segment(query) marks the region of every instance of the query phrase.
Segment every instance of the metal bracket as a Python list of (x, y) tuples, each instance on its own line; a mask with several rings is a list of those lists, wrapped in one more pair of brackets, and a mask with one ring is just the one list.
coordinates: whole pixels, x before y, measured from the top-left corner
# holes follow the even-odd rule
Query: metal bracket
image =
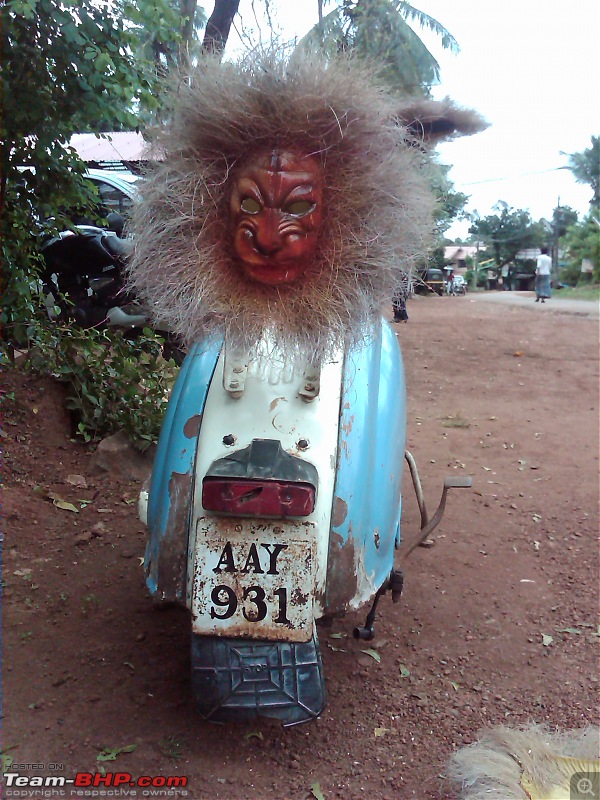
[(248, 369), (248, 355), (237, 352), (230, 352), (226, 347), (224, 359), (223, 387), (230, 396), (235, 399), (239, 399), (244, 393), (245, 385)]
[(353, 637), (357, 639), (369, 641), (374, 638), (374, 623), (379, 600), (388, 590), (391, 590), (393, 603), (399, 602), (402, 592), (404, 579), (402, 571), (393, 569), (387, 581), (380, 587), (375, 596), (370, 610), (367, 616), (364, 626), (358, 626), (353, 629)]
[(298, 393), (301, 398), (304, 402), (311, 402), (320, 394), (320, 369), (312, 364), (308, 364), (304, 372), (302, 379), (302, 385)]

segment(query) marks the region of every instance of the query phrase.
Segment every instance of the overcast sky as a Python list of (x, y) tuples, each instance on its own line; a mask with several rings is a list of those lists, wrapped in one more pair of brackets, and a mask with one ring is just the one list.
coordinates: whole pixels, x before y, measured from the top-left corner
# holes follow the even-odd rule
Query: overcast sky
[[(434, 98), (448, 95), (462, 105), (477, 109), (492, 125), (481, 134), (437, 147), (441, 160), (453, 166), (450, 176), (457, 189), (471, 196), (466, 210), (488, 215), (498, 200), (506, 201), (511, 207), (528, 209), (534, 218), (549, 217), (559, 202), (585, 214), (591, 194), (589, 187), (577, 184), (568, 170), (562, 169), (568, 161), (560, 152), (573, 153), (590, 147), (592, 135), (600, 135), (600, 3), (596, 0), (501, 0), (413, 0), (414, 6), (434, 17), (452, 33), (462, 49), (457, 56), (442, 50), (435, 37), (425, 31), (417, 30), (441, 66), (441, 84), (433, 89)], [(301, 37), (316, 21), (317, 0), (271, 0), (273, 15), (285, 38)], [(261, 0), (242, 0), (240, 9), (244, 23), (253, 27), (254, 42), (259, 32), (251, 8), (261, 8)], [(468, 223), (455, 223), (449, 234), (466, 236)], [(268, 29), (262, 25), (263, 40), (268, 40)]]

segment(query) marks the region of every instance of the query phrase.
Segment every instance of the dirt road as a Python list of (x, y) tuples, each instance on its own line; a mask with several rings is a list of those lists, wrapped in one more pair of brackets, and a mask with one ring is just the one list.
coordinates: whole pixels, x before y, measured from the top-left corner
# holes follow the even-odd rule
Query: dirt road
[[(93, 473), (88, 448), (72, 442), (59, 386), (16, 374), (9, 375), (4, 438), (4, 706), (3, 757), (19, 775), (65, 775), (102, 770), (141, 776), (187, 776), (186, 789), (123, 789), (119, 797), (186, 797), (194, 800), (415, 799), (453, 798), (444, 780), (444, 764), (451, 750), (472, 741), (480, 727), (495, 723), (515, 725), (532, 720), (568, 729), (594, 720), (597, 708), (598, 586), (598, 324), (587, 315), (560, 312), (554, 300), (534, 311), (483, 296), (414, 298), (409, 304), (410, 322), (396, 326), (403, 349), (409, 387), (408, 446), (419, 463), (430, 509), (436, 505), (445, 475), (473, 475), (474, 487), (450, 495), (446, 516), (429, 549), (417, 548), (405, 566), (405, 591), (399, 605), (383, 599), (374, 643), (377, 660), (350, 633), (364, 615), (343, 619), (321, 633), (329, 700), (320, 720), (291, 730), (265, 723), (215, 727), (199, 721), (189, 704), (189, 635), (186, 614), (176, 609), (155, 612), (146, 593), (139, 559), (144, 549), (144, 533), (136, 518), (137, 484)], [(416, 536), (418, 511), (406, 479), (403, 536)], [(50, 502), (47, 492), (78, 507), (78, 513)], [(84, 798), (82, 790), (63, 788), (63, 797)], [(27, 797), (46, 796), (29, 787)]]
[(591, 319), (600, 319), (600, 303), (593, 301), (562, 298), (560, 291), (554, 292), (553, 297), (542, 304), (535, 302), (535, 294), (530, 292), (485, 291), (469, 295), (470, 302), (490, 302), (513, 306), (534, 311), (541, 314), (556, 313), (564, 313), (573, 314)]

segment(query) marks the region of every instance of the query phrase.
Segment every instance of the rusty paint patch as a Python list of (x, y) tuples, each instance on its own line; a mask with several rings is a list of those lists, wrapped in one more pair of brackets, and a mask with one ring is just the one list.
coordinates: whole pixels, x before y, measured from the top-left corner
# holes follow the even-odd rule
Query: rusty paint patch
[(346, 542), (338, 533), (331, 531), (330, 535), (327, 578), (326, 587), (326, 596), (324, 607), (324, 614), (334, 614), (345, 610), (356, 593), (357, 587), (357, 577), (355, 571), (355, 549), (354, 540), (351, 536)]
[(354, 421), (354, 415), (351, 415), (342, 425), (341, 423), (341, 427), (345, 434), (348, 435), (351, 433), (353, 427)]
[(157, 591), (163, 600), (169, 602), (181, 602), (185, 596), (185, 592), (190, 505), (192, 498), (192, 471), (185, 473), (172, 473), (169, 483), (169, 491), (170, 505), (164, 532), (160, 542), (157, 560)]
[(281, 401), (288, 402), (287, 398), (283, 396), (276, 398), (270, 403), (269, 407), (269, 411), (272, 412), (277, 406)]
[(341, 438), (339, 444), (341, 450), (346, 460), (349, 460), (349, 447), (348, 443), (346, 439)]
[(300, 588), (293, 589), (291, 596), (291, 603), (298, 605), (305, 605), (309, 602), (310, 598), (310, 593), (302, 592)]
[(334, 499), (332, 515), (332, 527), (338, 527), (342, 525), (347, 517), (348, 509), (348, 504), (341, 498), (336, 496)]
[(197, 414), (188, 419), (184, 426), (183, 431), (186, 437), (192, 439), (198, 436), (202, 419), (202, 414)]

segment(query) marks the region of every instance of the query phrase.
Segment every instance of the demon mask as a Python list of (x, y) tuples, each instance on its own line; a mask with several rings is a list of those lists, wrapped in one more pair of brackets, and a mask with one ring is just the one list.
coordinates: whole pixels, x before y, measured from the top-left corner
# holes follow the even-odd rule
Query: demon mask
[(302, 277), (309, 259), (314, 252), (323, 217), (322, 167), (315, 158), (296, 154), (292, 152), (276, 150), (256, 157), (237, 170), (231, 194), (230, 209), (233, 232), (232, 246), (241, 268), (248, 279), (269, 286), (277, 286), (293, 283)]

